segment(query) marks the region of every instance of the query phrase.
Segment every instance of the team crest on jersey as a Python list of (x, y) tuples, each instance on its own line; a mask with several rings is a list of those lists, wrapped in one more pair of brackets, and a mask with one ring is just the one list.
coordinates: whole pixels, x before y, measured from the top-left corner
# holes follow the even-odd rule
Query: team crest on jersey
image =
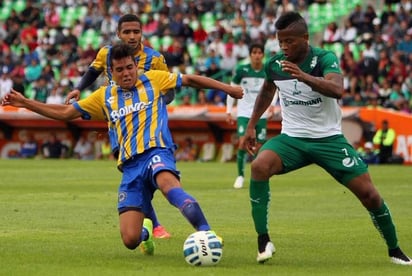
[(319, 56), (314, 56), (312, 59), (310, 66), (312, 68), (313, 68), (317, 65), (318, 57)]
[(130, 91), (124, 91), (122, 94), (124, 100), (126, 100), (132, 98), (132, 92)]

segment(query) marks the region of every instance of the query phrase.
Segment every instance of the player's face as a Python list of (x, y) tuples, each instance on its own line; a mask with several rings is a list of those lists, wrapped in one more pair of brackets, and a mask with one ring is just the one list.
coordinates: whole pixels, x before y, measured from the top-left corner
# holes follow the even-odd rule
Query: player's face
[(263, 51), (259, 48), (253, 48), (250, 54), (250, 59), (252, 64), (261, 64), (263, 60), (264, 55)]
[(120, 59), (116, 60), (116, 59), (112, 60), (112, 72), (113, 78), (116, 82), (121, 88), (130, 90), (135, 84), (137, 80), (137, 69), (135, 61), (131, 56)]
[(121, 26), (120, 25), (120, 29), (117, 33), (119, 39), (123, 41), (124, 43), (129, 44), (132, 48), (137, 49), (140, 47), (142, 37), (142, 33), (141, 26), (139, 22), (123, 22)]
[(287, 28), (283, 30), (278, 30), (278, 39), (280, 47), (286, 57), (287, 60), (295, 63), (299, 63), (303, 61), (306, 56), (308, 52), (308, 35), (303, 33), (303, 35), (298, 32), (293, 28)]

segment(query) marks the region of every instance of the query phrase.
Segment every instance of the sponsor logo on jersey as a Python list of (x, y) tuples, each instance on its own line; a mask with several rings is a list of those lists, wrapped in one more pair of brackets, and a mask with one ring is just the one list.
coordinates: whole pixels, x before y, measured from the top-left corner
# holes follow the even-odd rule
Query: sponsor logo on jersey
[(322, 101), (322, 99), (320, 97), (315, 99), (307, 101), (297, 100), (292, 100), (282, 99), (283, 103), (284, 103), (285, 107), (292, 105), (299, 105), (308, 106), (320, 104)]
[(143, 102), (140, 102), (120, 108), (117, 110), (113, 110), (110, 114), (111, 119), (112, 122), (116, 122), (121, 117), (123, 117), (129, 114), (134, 112), (138, 112), (145, 109), (153, 103), (151, 101), (147, 103)]

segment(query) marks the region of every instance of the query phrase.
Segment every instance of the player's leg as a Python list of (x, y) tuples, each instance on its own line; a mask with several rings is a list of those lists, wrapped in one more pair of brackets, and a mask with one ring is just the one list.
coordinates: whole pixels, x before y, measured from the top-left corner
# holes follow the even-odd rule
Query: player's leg
[(309, 163), (304, 157), (301, 149), (304, 148), (299, 140), (296, 140), (285, 135), (281, 134), (268, 140), (262, 147), (255, 159), (252, 161), (251, 168), (250, 193), (250, 197), (252, 212), (252, 216), (254, 223), (255, 229), (258, 235), (258, 251), (257, 262), (263, 263), (272, 257), (275, 250), (274, 246), (270, 239), (268, 226), (270, 195), (269, 178), (274, 175), (288, 172), (304, 166)]
[(196, 230), (210, 230), (210, 227), (198, 202), (182, 188), (179, 178), (179, 171), (176, 170), (175, 159), (173, 152), (167, 149), (156, 149), (154, 154), (151, 159), (152, 174), (155, 178), (158, 188), (171, 204), (179, 209), (183, 215)]
[(150, 208), (146, 216), (148, 218), (152, 221), (153, 225), (153, 236), (156, 238), (170, 238), (171, 236), (169, 232), (167, 231), (163, 225), (161, 225), (157, 217), (156, 213), (152, 204), (150, 204)]
[(237, 132), (239, 139), (237, 152), (236, 156), (237, 172), (237, 176), (233, 185), (234, 188), (238, 189), (243, 187), (244, 181), (244, 172), (247, 156), (247, 152), (243, 146), (243, 143), (242, 143), (245, 132), (249, 119), (244, 117), (238, 117), (237, 120)]
[(395, 227), (388, 207), (373, 184), (369, 174), (367, 165), (363, 162), (356, 151), (347, 141), (343, 136), (333, 136), (335, 137), (325, 138), (316, 145), (313, 146), (314, 151), (310, 154), (315, 162), (325, 169), (339, 182), (345, 185), (360, 201), (368, 211), (375, 226), (385, 241), (387, 245), (390, 257), (392, 262), (400, 264), (408, 264), (412, 265), (412, 261), (400, 250)]
[(148, 164), (146, 159), (142, 157), (142, 161), (136, 158), (129, 161), (123, 164), (123, 171), (121, 183), (118, 192), (118, 205), (120, 232), (122, 240), (125, 246), (130, 249), (135, 249), (139, 244), (143, 253), (151, 255), (154, 253), (153, 228), (151, 220), (147, 218), (145, 218), (149, 210), (150, 202), (153, 197), (153, 193), (155, 189), (148, 185), (142, 177), (146, 172)]
[(125, 246), (130, 249), (134, 249), (140, 244), (142, 240), (147, 240), (149, 236), (148, 229), (144, 228), (143, 225), (144, 215), (142, 211), (130, 209), (132, 210), (129, 210), (126, 209), (120, 213), (119, 216), (120, 231), (122, 240)]
[(412, 260), (402, 252), (399, 246), (395, 225), (394, 225), (390, 210), (385, 202), (381, 197), (372, 182), (369, 173), (365, 173), (356, 177), (349, 182), (347, 186), (358, 198), (368, 211), (371, 217), (373, 223), (385, 241), (388, 248), (388, 254), (392, 262), (396, 264), (408, 265), (412, 265)]

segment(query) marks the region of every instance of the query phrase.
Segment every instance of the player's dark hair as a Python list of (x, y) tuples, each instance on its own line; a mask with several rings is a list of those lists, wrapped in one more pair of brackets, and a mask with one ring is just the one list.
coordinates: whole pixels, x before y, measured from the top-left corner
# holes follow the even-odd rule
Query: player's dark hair
[(114, 45), (113, 45), (110, 52), (110, 62), (111, 66), (113, 64), (113, 60), (119, 60), (124, 58), (131, 57), (132, 60), (134, 60), (134, 50), (130, 45), (123, 43), (118, 43)]
[(263, 53), (264, 51), (264, 46), (262, 44), (256, 43), (252, 43), (249, 47), (249, 54), (251, 54), (254, 49), (257, 48), (261, 50)]
[(298, 26), (299, 29), (301, 29), (307, 33), (308, 30), (307, 25), (304, 19), (298, 12), (290, 11), (291, 12), (286, 12), (280, 16), (278, 20), (276, 21), (275, 26), (277, 30), (282, 30), (292, 25), (292, 24)]
[(141, 25), (139, 26), (142, 27), (142, 23), (138, 16), (134, 14), (125, 14), (119, 18), (117, 29), (120, 32), (122, 24), (125, 22), (137, 22)]

